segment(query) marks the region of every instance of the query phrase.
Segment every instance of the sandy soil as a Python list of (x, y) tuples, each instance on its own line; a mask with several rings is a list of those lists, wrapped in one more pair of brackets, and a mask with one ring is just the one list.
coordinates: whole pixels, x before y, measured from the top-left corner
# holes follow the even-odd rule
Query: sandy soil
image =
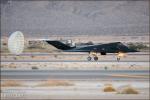
[[(1, 95), (3, 99), (6, 98), (22, 98), (35, 99), (40, 98), (44, 99), (48, 98), (55, 99), (67, 99), (71, 98), (78, 99), (93, 99), (91, 98), (98, 99), (148, 99), (149, 97), (149, 83), (146, 81), (140, 82), (142, 81), (70, 81), (75, 85), (67, 86), (58, 86), (40, 87), (36, 85), (44, 81), (23, 81), (24, 87), (2, 87), (2, 91)], [(131, 86), (138, 91), (138, 94), (118, 94), (118, 92), (121, 86), (122, 87), (126, 86), (129, 85)], [(117, 90), (113, 92), (104, 92), (103, 90), (106, 84), (110, 84)], [(10, 95), (11, 94), (13, 95)], [(125, 97), (127, 98), (124, 98)]]
[[(148, 42), (149, 41), (149, 37), (147, 36), (96, 36), (98, 35), (94, 36), (90, 36), (90, 37), (87, 35), (82, 35), (76, 36), (78, 35), (74, 36), (51, 36), (50, 39), (60, 40), (61, 39), (71, 39), (76, 42), (85, 42), (94, 41), (94, 43), (102, 43), (115, 42), (119, 42), (117, 41), (124, 42)], [(33, 39), (34, 40), (38, 40), (33, 38), (31, 39), (29, 37), (29, 40), (32, 40)]]

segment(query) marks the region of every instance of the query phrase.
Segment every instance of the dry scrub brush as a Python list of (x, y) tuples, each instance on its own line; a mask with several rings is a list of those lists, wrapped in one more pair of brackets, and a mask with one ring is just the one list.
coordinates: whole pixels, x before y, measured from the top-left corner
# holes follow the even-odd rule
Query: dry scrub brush
[(45, 86), (43, 87), (50, 86), (72, 86), (74, 84), (68, 81), (54, 80), (47, 80), (49, 81), (45, 81), (37, 85), (38, 86), (43, 86), (41, 87)]
[(1, 87), (16, 87), (23, 86), (22, 82), (14, 80), (9, 80), (5, 81), (1, 83)]
[(116, 90), (113, 86), (112, 84), (105, 84), (103, 90), (105, 92), (116, 92)]
[(135, 88), (129, 85), (125, 85), (127, 86), (123, 86), (118, 89), (117, 93), (120, 94), (139, 94), (138, 90)]

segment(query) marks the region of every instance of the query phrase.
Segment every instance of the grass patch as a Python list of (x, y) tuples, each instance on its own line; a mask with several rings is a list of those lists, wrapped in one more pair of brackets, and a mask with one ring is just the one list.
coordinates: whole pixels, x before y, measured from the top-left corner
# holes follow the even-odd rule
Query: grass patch
[(124, 86), (118, 89), (119, 91), (116, 93), (121, 94), (139, 94), (138, 90), (137, 89), (132, 87), (133, 86), (128, 85), (126, 86)]
[(116, 92), (116, 90), (113, 86), (112, 84), (105, 84), (104, 87), (103, 91), (106, 92)]
[(22, 82), (14, 80), (7, 80), (9, 81), (5, 81), (1, 83), (1, 87), (16, 87), (23, 86), (22, 83)]
[(56, 80), (47, 80), (49, 81), (45, 81), (37, 85), (38, 86), (44, 87), (51, 86), (73, 86), (74, 84), (68, 81), (64, 81)]

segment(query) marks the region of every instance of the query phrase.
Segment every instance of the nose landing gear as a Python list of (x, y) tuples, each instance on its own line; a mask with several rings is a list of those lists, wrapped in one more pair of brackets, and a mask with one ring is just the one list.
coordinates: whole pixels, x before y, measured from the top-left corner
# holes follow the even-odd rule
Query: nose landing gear
[(117, 57), (117, 61), (119, 62), (121, 58), (121, 57), (125, 57), (125, 54), (121, 52), (118, 52)]
[(119, 62), (120, 61), (120, 57), (117, 57), (117, 61)]

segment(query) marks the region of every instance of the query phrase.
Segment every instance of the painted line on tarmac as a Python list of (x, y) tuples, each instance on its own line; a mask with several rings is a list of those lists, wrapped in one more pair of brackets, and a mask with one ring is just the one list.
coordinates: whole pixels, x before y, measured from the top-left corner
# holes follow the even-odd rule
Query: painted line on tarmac
[(114, 77), (118, 77), (131, 78), (143, 78), (147, 79), (148, 78), (149, 79), (150, 78), (149, 75), (131, 75), (133, 76), (125, 74), (119, 74), (121, 75), (117, 74), (115, 75), (110, 75)]

